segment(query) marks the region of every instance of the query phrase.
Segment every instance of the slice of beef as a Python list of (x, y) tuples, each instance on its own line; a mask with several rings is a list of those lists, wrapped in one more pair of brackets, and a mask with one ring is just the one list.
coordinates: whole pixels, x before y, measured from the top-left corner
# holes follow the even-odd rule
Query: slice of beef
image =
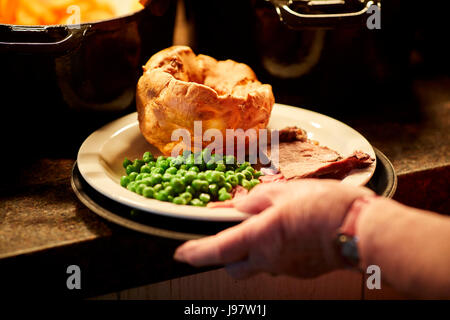
[(295, 126), (290, 126), (292, 127), (287, 127), (278, 131), (279, 135), (279, 141), (282, 142), (301, 141), (306, 142), (307, 140), (307, 132), (304, 130)]
[(278, 163), (273, 163), (280, 171), (283, 176), (287, 179), (308, 178), (326, 178), (341, 179), (345, 177), (351, 170), (355, 169), (364, 168), (372, 164), (374, 160), (368, 155), (359, 151), (344, 159), (340, 154), (333, 150), (326, 147), (323, 147), (309, 141), (294, 141), (290, 142), (280, 142), (279, 147), (279, 158)]

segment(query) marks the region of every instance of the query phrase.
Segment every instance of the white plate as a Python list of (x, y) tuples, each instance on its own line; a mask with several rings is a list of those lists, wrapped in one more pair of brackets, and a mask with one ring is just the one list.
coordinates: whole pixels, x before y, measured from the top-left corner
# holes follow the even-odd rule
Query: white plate
[[(122, 165), (123, 160), (126, 156), (130, 159), (141, 158), (144, 151), (150, 151), (155, 155), (160, 155), (159, 151), (147, 142), (140, 133), (137, 118), (137, 113), (132, 113), (108, 124), (90, 135), (83, 143), (78, 154), (77, 161), (79, 169), (84, 179), (96, 190), (111, 199), (135, 208), (154, 213), (173, 217), (217, 221), (238, 221), (243, 220), (249, 216), (234, 209), (218, 208), (214, 209), (179, 205), (145, 198), (120, 186), (120, 177), (125, 174)], [(340, 153), (344, 157), (350, 155), (356, 150), (360, 150), (375, 158), (375, 151), (364, 137), (352, 128), (330, 117), (311, 111), (279, 104), (275, 104), (268, 127), (274, 129), (281, 129), (287, 126), (298, 126), (306, 130), (310, 139), (319, 141), (320, 145), (326, 146)], [(353, 171), (341, 182), (359, 186), (365, 185), (370, 179), (374, 172), (376, 164), (374, 163), (367, 168)]]

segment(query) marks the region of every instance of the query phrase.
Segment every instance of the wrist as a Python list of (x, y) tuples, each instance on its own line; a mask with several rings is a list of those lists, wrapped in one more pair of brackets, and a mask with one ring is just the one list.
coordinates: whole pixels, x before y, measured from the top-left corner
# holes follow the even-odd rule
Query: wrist
[(366, 207), (370, 205), (371, 202), (379, 197), (375, 195), (361, 197), (354, 200), (347, 213), (341, 226), (337, 229), (334, 242), (335, 248), (342, 265), (348, 268), (354, 268), (361, 269), (360, 252), (359, 254), (358, 245), (359, 239), (357, 225), (358, 225), (358, 221), (364, 212)]

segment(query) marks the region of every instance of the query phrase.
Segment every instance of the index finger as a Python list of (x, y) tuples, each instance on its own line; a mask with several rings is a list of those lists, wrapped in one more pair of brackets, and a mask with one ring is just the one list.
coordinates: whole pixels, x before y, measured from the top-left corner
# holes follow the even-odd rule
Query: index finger
[(203, 266), (222, 265), (237, 262), (247, 258), (250, 251), (258, 241), (258, 236), (266, 231), (267, 227), (271, 223), (267, 223), (268, 215), (261, 216), (257, 215), (249, 218), (240, 224), (225, 230), (213, 236), (208, 237), (196, 240), (189, 241), (179, 247), (174, 254), (174, 258), (179, 261), (185, 262), (195, 266)]
[(246, 258), (248, 251), (248, 243), (245, 235), (246, 233), (246, 226), (242, 223), (238, 225), (225, 230), (213, 236), (208, 237), (196, 240), (191, 240), (185, 243), (176, 249), (174, 256), (174, 259), (179, 261), (188, 263), (195, 266), (202, 266), (219, 265), (239, 261)]

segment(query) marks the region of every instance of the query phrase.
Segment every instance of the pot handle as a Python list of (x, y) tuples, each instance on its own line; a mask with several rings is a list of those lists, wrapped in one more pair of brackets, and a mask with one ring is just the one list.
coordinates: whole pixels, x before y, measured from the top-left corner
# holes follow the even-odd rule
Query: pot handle
[[(358, 24), (365, 23), (366, 19), (365, 14), (370, 12), (371, 7), (375, 5), (381, 10), (381, 0), (353, 0), (355, 1), (343, 0), (269, 0), (274, 6), (282, 22), (292, 29), (303, 29), (306, 27), (320, 27), (329, 28), (343, 24)], [(306, 8), (305, 12), (299, 12), (289, 6), (298, 4), (297, 9), (302, 7)], [(346, 5), (352, 8), (348, 11), (344, 10)], [(319, 13), (310, 13), (315, 10)], [(334, 12), (333, 9), (339, 9)]]
[[(67, 34), (60, 40), (48, 42), (37, 42), (28, 40), (23, 42), (0, 42), (0, 52), (13, 53), (42, 54), (53, 54), (60, 55), (68, 53), (78, 47), (81, 43), (85, 35), (91, 26), (89, 25), (84, 25), (80, 27), (63, 27)], [(28, 33), (32, 35), (38, 32), (48, 34), (52, 27), (28, 26), (11, 26), (9, 32), (13, 32), (15, 33), (20, 32), (25, 34)]]

